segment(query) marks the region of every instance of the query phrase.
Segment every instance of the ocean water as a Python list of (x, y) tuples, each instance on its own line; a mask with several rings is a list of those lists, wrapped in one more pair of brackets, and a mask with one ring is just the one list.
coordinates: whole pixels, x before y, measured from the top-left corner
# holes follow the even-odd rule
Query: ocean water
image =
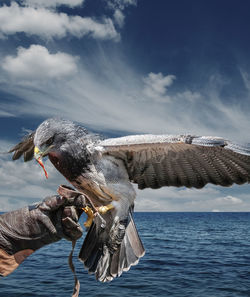
[[(133, 266), (128, 272), (123, 273), (121, 277), (114, 280), (110, 283), (100, 283), (96, 281), (93, 275), (88, 275), (83, 266), (77, 259), (77, 254), (82, 243), (82, 238), (77, 243), (74, 260), (81, 285), (80, 296), (106, 297), (115, 296), (121, 297), (134, 296), (177, 296), (208, 297), (250, 296), (250, 213), (135, 213), (135, 221), (146, 250), (146, 255), (142, 258), (137, 266)], [(67, 258), (72, 245), (68, 242), (64, 240), (43, 248), (32, 255), (10, 276), (0, 279), (0, 296), (16, 297), (41, 296), (71, 296), (74, 280), (67, 263)]]

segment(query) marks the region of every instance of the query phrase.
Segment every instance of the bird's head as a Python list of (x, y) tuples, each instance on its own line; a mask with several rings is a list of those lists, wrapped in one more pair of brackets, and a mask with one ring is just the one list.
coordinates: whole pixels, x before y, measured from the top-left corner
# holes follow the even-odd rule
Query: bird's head
[(37, 129), (34, 136), (34, 146), (35, 144), (34, 152), (34, 156), (37, 161), (41, 166), (45, 173), (45, 177), (49, 178), (42, 162), (42, 158), (48, 155), (58, 155), (64, 150), (65, 146), (69, 143), (74, 143), (80, 135), (87, 131), (77, 126), (72, 122), (65, 120), (54, 118), (50, 119), (46, 119)]

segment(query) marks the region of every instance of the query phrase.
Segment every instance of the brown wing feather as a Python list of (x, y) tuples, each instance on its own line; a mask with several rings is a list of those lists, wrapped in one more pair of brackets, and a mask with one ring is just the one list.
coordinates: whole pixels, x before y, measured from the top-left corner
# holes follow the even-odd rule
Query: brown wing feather
[(18, 159), (23, 155), (25, 163), (26, 161), (30, 161), (33, 157), (34, 153), (34, 144), (33, 139), (34, 141), (34, 136), (35, 132), (33, 132), (28, 135), (20, 142), (12, 148), (9, 151), (9, 153), (15, 152), (14, 153), (12, 157), (13, 160), (17, 160)]
[[(125, 163), (131, 181), (138, 184), (139, 189), (150, 188), (159, 188), (163, 186), (174, 186), (178, 187), (182, 186), (200, 188), (204, 187), (208, 183), (224, 186), (229, 186), (235, 183), (242, 184), (250, 181), (250, 152), (248, 147), (235, 146), (231, 143), (226, 141), (221, 138), (203, 137), (185, 137), (183, 136), (171, 138), (165, 135), (159, 143), (159, 136), (155, 136), (158, 142), (154, 143), (154, 136), (150, 136), (150, 141), (142, 142), (142, 136), (133, 136), (133, 139), (129, 137), (125, 138), (123, 144), (123, 137), (117, 140), (107, 140), (103, 142), (103, 152), (123, 159)], [(194, 145), (191, 140), (194, 140)]]
[[(201, 188), (208, 183), (224, 186), (229, 186), (234, 183), (241, 184), (250, 181), (250, 157), (241, 155), (232, 151), (228, 151), (221, 147), (203, 147), (186, 144), (173, 144), (177, 149), (177, 155), (166, 152), (165, 156), (162, 160), (162, 169), (155, 171), (153, 175), (148, 169), (150, 163), (155, 164), (155, 158), (148, 159), (145, 164), (147, 168), (144, 171), (141, 177), (144, 181), (144, 186), (138, 188), (158, 188), (165, 185), (178, 187), (183, 186), (190, 187)], [(164, 180), (165, 183), (161, 181), (163, 169), (168, 172), (168, 178)], [(129, 173), (132, 181), (137, 182), (135, 178)], [(138, 166), (134, 162), (131, 167)], [(183, 147), (178, 151), (178, 146)], [(172, 151), (173, 147), (168, 149)], [(236, 160), (233, 163), (232, 160)]]

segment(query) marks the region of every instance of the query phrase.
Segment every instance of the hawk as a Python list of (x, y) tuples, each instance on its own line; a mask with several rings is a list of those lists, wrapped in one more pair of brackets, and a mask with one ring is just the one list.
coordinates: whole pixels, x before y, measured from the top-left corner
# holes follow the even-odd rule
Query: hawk
[(132, 184), (137, 184), (139, 189), (151, 188), (155, 189), (166, 186), (202, 188), (209, 183), (224, 186), (247, 183), (250, 179), (250, 147), (236, 144), (220, 137), (209, 137), (189, 135), (133, 135), (116, 138), (105, 139), (70, 121), (52, 118), (46, 120), (32, 133), (9, 151), (13, 153), (13, 161), (23, 156), (25, 161), (29, 161), (34, 157), (43, 167), (42, 158), (47, 156), (58, 171), (79, 191), (85, 194), (91, 201), (93, 206), (101, 215), (93, 216), (87, 222), (88, 231), (79, 255), (90, 273), (95, 273), (96, 279), (102, 282), (109, 281), (120, 275), (138, 262), (145, 252), (133, 220), (133, 211), (136, 194)]

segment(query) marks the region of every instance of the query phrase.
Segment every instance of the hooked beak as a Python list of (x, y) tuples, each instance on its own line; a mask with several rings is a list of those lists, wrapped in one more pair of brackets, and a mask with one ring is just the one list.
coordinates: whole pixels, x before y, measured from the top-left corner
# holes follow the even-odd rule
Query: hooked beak
[(44, 153), (43, 153), (38, 149), (39, 148), (35, 146), (34, 151), (34, 157), (39, 164), (43, 169), (45, 174), (45, 176), (48, 180), (48, 175), (46, 170), (42, 161), (42, 156), (43, 158)]

